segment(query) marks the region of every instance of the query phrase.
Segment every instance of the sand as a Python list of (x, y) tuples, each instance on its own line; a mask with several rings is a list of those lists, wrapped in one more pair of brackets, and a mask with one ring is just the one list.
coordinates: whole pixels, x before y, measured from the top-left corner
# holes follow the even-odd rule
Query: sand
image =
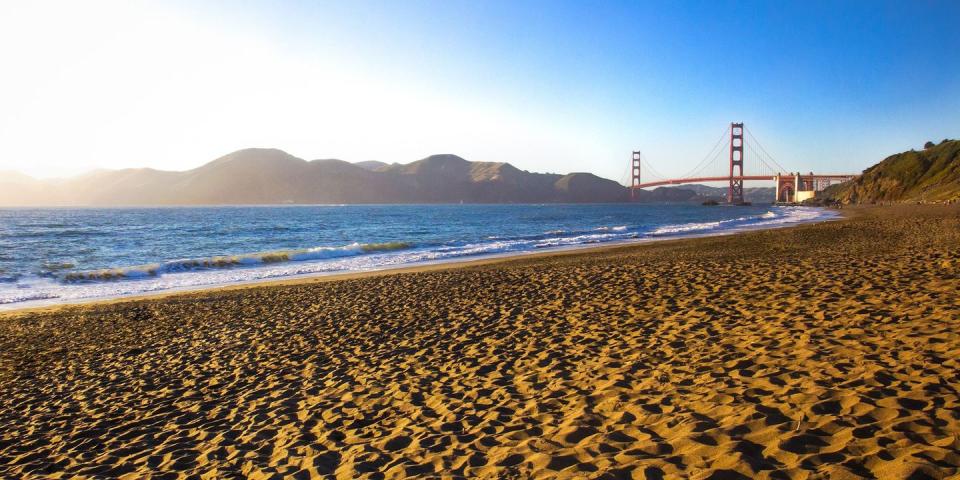
[(3, 315), (0, 319), (0, 478), (673, 478), (944, 478), (957, 474), (960, 463), (960, 210), (956, 206), (865, 209), (843, 221), (778, 230), (356, 278), (223, 290)]

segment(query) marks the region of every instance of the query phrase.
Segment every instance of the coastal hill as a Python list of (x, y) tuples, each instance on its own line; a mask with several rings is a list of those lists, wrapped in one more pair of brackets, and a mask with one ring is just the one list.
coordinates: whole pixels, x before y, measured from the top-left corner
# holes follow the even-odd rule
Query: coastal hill
[(922, 151), (911, 150), (893, 155), (865, 170), (861, 176), (849, 182), (834, 186), (824, 192), (824, 196), (843, 203), (912, 202), (924, 201), (931, 202), (947, 201), (960, 199), (960, 140), (944, 140), (936, 145), (929, 141)]
[(407, 164), (386, 165), (380, 162), (365, 162), (354, 164), (335, 159), (307, 161), (275, 149), (245, 149), (224, 156), (195, 169), (180, 172), (145, 169), (100, 170), (69, 179), (40, 181), (19, 175), (0, 178), (0, 205), (156, 205), (377, 203), (540, 202), (613, 202), (626, 200), (628, 194), (624, 186), (588, 173), (554, 174), (529, 173), (504, 163), (470, 162), (454, 155), (435, 155)]
[[(621, 202), (630, 200), (629, 190), (616, 182), (588, 173), (553, 174), (528, 172), (501, 162), (471, 162), (455, 155), (435, 155), (407, 164), (368, 161), (353, 163), (332, 159), (307, 161), (276, 149), (245, 149), (224, 156), (195, 169), (177, 172), (145, 168), (95, 171), (69, 179), (39, 180), (17, 173), (0, 173), (0, 206), (70, 205), (181, 205), (379, 203), (494, 203)], [(689, 188), (667, 188), (638, 192), (638, 201), (692, 202), (720, 195), (720, 189), (696, 186)]]

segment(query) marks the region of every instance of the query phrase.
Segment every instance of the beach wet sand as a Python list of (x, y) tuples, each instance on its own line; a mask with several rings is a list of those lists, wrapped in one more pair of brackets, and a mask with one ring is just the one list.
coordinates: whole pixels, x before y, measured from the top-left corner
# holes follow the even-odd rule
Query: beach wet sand
[(945, 478), (958, 473), (960, 458), (960, 209), (953, 207), (896, 207), (861, 210), (841, 221), (783, 229), (504, 261), (453, 268), (206, 292), (3, 315), (0, 319), (0, 478), (674, 478)]

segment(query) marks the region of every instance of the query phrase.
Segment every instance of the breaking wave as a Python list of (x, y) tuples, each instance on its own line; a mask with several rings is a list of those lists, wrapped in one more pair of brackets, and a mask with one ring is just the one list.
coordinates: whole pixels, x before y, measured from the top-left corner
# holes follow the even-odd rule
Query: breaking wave
[(734, 231), (752, 228), (786, 225), (810, 221), (822, 218), (831, 217), (835, 214), (830, 214), (823, 210), (806, 207), (781, 207), (774, 211), (768, 211), (762, 214), (708, 222), (698, 222), (661, 226), (649, 232), (652, 236), (677, 235), (696, 233), (705, 233), (711, 231), (722, 231), (729, 230)]
[(102, 281), (133, 279), (156, 276), (165, 273), (184, 272), (196, 270), (221, 269), (242, 266), (250, 266), (295, 261), (319, 260), (353, 256), (369, 253), (394, 251), (411, 248), (412, 244), (405, 242), (385, 242), (383, 243), (354, 243), (339, 247), (317, 247), (305, 249), (282, 250), (230, 256), (218, 256), (203, 258), (175, 260), (160, 263), (117, 268), (70, 272), (62, 275), (61, 279), (67, 282)]
[(695, 222), (683, 224), (669, 225), (663, 226), (655, 229), (650, 232), (651, 235), (661, 235), (678, 234), (708, 230), (720, 229), (722, 227), (740, 224), (744, 224), (756, 220), (771, 218), (777, 218), (777, 214), (772, 211), (768, 211), (761, 215), (745, 216), (732, 219), (723, 220), (708, 222)]

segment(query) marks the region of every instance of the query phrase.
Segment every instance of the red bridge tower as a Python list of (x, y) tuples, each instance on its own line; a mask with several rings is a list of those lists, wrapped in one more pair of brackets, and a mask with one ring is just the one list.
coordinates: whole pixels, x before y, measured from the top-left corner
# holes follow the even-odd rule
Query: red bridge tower
[[(743, 123), (731, 123), (730, 158), (729, 176), (728, 203), (739, 204), (744, 204), (743, 187)], [(735, 168), (737, 172), (735, 175)]]

